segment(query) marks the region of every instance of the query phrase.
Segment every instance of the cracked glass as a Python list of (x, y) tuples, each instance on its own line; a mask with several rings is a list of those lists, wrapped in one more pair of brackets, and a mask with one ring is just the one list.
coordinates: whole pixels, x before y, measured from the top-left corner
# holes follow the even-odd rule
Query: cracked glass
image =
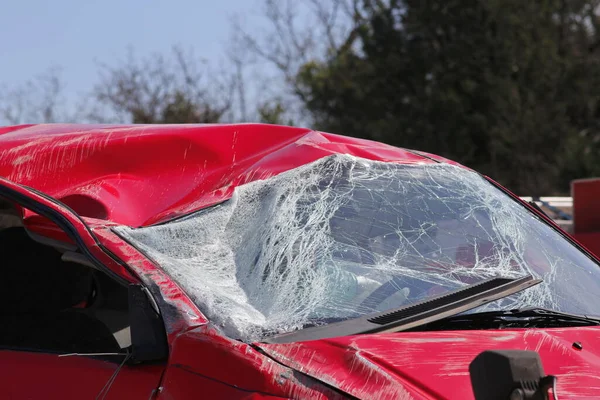
[(267, 179), (253, 182), (237, 187), (231, 200), (162, 225), (134, 229), (120, 226), (117, 231), (130, 242), (140, 248), (184, 288), (205, 315), (228, 336), (246, 341), (256, 341), (271, 335), (355, 317), (406, 305), (494, 277), (518, 277), (530, 274), (545, 282), (517, 294), (481, 307), (476, 311), (510, 309), (532, 306), (579, 314), (598, 315), (600, 272), (598, 265), (535, 215), (473, 171), (449, 164), (400, 164), (372, 161), (347, 155), (333, 155)]

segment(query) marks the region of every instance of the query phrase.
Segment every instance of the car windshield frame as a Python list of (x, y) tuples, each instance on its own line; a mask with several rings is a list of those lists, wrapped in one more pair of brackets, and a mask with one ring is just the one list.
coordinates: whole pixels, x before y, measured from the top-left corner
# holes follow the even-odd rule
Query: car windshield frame
[[(157, 225), (134, 229), (126, 227), (114, 227), (113, 231), (141, 251), (150, 259), (163, 268), (175, 281), (183, 287), (206, 316), (224, 331), (225, 335), (247, 341), (257, 341), (270, 336), (289, 332), (301, 329), (306, 326), (325, 324), (358, 317), (375, 312), (379, 312), (409, 304), (381, 302), (383, 308), (365, 307), (364, 301), (370, 296), (363, 298), (361, 302), (352, 304), (352, 312), (337, 318), (331, 314), (321, 313), (322, 317), (307, 318), (306, 314), (301, 318), (294, 319), (296, 310), (292, 307), (287, 309), (291, 317), (289, 324), (282, 323), (280, 318), (279, 324), (269, 325), (268, 320), (268, 313), (276, 306), (269, 304), (270, 310), (266, 307), (261, 309), (260, 299), (257, 307), (251, 303), (253, 299), (251, 291), (243, 293), (248, 287), (242, 289), (242, 295), (246, 294), (246, 298), (236, 304), (229, 299), (218, 298), (218, 288), (212, 292), (212, 298), (204, 296), (201, 292), (213, 290), (208, 287), (206, 282), (201, 282), (204, 277), (194, 276), (193, 268), (202, 268), (202, 263), (192, 262), (180, 269), (183, 265), (180, 261), (185, 259), (190, 260), (199, 255), (195, 253), (189, 253), (191, 245), (177, 250), (187, 254), (179, 260), (173, 263), (173, 257), (177, 258), (176, 251), (169, 255), (169, 250), (164, 246), (168, 241), (179, 240), (185, 236), (174, 234), (172, 226), (178, 224), (189, 224), (196, 219), (201, 220), (214, 219), (214, 215), (226, 213), (233, 203), (234, 213), (241, 208), (240, 204), (245, 198), (256, 196), (258, 192), (269, 197), (265, 202), (269, 204), (272, 210), (281, 205), (282, 200), (277, 200), (278, 196), (271, 193), (279, 194), (277, 187), (284, 186), (288, 197), (294, 191), (293, 187), (296, 182), (310, 176), (314, 176), (316, 171), (317, 178), (327, 177), (329, 173), (338, 174), (348, 180), (348, 170), (355, 171), (360, 180), (361, 168), (373, 168), (378, 171), (390, 170), (397, 173), (403, 169), (418, 168), (428, 169), (438, 167), (443, 174), (449, 171), (457, 176), (472, 178), (476, 176), (480, 180), (479, 185), (488, 185), (490, 192), (495, 191), (506, 203), (517, 207), (522, 211), (522, 215), (531, 217), (539, 223), (552, 231), (576, 254), (583, 256), (594, 265), (596, 272), (600, 277), (599, 261), (595, 256), (584, 248), (571, 237), (554, 224), (547, 216), (525, 203), (512, 193), (489, 178), (469, 169), (444, 163), (434, 164), (410, 164), (388, 163), (363, 159), (346, 155), (333, 155), (316, 161), (312, 163), (274, 176), (264, 180), (250, 183), (237, 188), (234, 192), (233, 197), (221, 203)], [(569, 309), (550, 307), (546, 304), (534, 304), (514, 303), (514, 296), (509, 296), (515, 307), (543, 306), (563, 312), (596, 315), (600, 315), (600, 312), (590, 313), (589, 310)], [(471, 311), (473, 312), (503, 309), (511, 302), (499, 301)], [(473, 283), (474, 279), (462, 281), (458, 280), (445, 290), (448, 292)], [(323, 179), (313, 179), (312, 187), (304, 188), (303, 196), (323, 184)], [(301, 239), (296, 238), (300, 243), (300, 247), (296, 249), (299, 253), (310, 251), (316, 251), (314, 247), (307, 249)], [(485, 274), (476, 276), (477, 280), (488, 279), (495, 276), (487, 270)], [(205, 237), (211, 237), (210, 226), (203, 223), (202, 227)], [(340, 305), (337, 309), (333, 306), (333, 311), (348, 309), (350, 303)], [(394, 296), (398, 297), (398, 293), (386, 293), (385, 301)], [(544, 279), (544, 274), (533, 271), (532, 275)], [(234, 229), (247, 229), (239, 221)], [(230, 250), (234, 253), (240, 250), (230, 243)], [(224, 260), (218, 257), (213, 257), (212, 262), (218, 263)], [(221, 303), (221, 309), (213, 307), (218, 302), (226, 302), (225, 306)], [(233, 281), (240, 278), (240, 274), (234, 272)], [(445, 292), (428, 294), (430, 298), (444, 293)], [(414, 302), (420, 301), (428, 297), (419, 297), (412, 300)], [(335, 190), (325, 184), (325, 190)], [(524, 270), (514, 272), (515, 277)], [(379, 287), (387, 283), (378, 281)], [(230, 316), (223, 315), (228, 311), (232, 312)], [(295, 308), (303, 306), (296, 302)], [(522, 225), (520, 229), (527, 229), (526, 225)], [(598, 297), (598, 291), (593, 291), (594, 295)], [(344, 278), (338, 274), (335, 279)], [(262, 273), (270, 273), (263, 268)], [(164, 235), (161, 240), (160, 229)], [(296, 261), (287, 261), (292, 265)], [(438, 207), (433, 202), (431, 207)], [(248, 206), (243, 211), (248, 213)], [(223, 231), (223, 238), (228, 235)], [(256, 295), (256, 288), (249, 288), (253, 290)], [(285, 308), (277, 311), (286, 312)], [(507, 261), (500, 256), (502, 262)], [(204, 262), (212, 261), (204, 258)], [(231, 271), (227, 274), (231, 279)], [(220, 284), (216, 279), (213, 283)], [(230, 215), (224, 218), (234, 218)], [(451, 226), (446, 229), (451, 232)], [(506, 197), (512, 201), (508, 203)], [(285, 299), (285, 295), (278, 300)], [(399, 186), (394, 189), (398, 189), (403, 187)], [(232, 221), (228, 221), (229, 227)], [(193, 240), (199, 240), (195, 236)], [(542, 256), (548, 257), (548, 253)], [(233, 261), (234, 267), (237, 261)], [(231, 280), (227, 283), (231, 286)], [(167, 260), (170, 256), (171, 260)]]

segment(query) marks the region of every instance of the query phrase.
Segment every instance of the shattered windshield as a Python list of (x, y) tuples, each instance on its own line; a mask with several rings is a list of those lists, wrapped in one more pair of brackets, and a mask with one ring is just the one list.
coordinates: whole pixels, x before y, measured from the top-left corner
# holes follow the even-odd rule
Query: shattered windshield
[(162, 225), (136, 229), (119, 227), (118, 232), (149, 255), (186, 290), (206, 316), (229, 336), (246, 341), (260, 340), (267, 336), (407, 305), (494, 277), (518, 277), (530, 274), (544, 280), (542, 284), (477, 309), (496, 310), (533, 306), (580, 314), (599, 315), (600, 271), (595, 263), (533, 214), (474, 172), (448, 164), (396, 164), (371, 161), (346, 155), (333, 155), (265, 180), (256, 181), (238, 187), (230, 200), (182, 219)]

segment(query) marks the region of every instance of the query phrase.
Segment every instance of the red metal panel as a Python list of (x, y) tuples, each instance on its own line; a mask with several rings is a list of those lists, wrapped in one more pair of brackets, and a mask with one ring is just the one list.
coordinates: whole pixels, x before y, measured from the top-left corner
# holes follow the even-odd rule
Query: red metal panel
[[(22, 352), (0, 350), (0, 399), (42, 399), (53, 400), (76, 399), (96, 399), (119, 365), (119, 363), (104, 361), (78, 356), (61, 357), (53, 354)], [(158, 385), (165, 366), (157, 365), (140, 365), (136, 366), (123, 366), (107, 393), (106, 399), (139, 399), (148, 400)]]
[(599, 209), (600, 189), (600, 178), (574, 180), (571, 184), (571, 189), (573, 201), (573, 233), (576, 235), (581, 233), (600, 232), (600, 213)]
[(344, 153), (376, 160), (405, 163), (434, 161), (427, 158), (384, 144), (297, 128), (255, 124), (233, 125), (146, 125), (126, 126), (54, 124), (3, 128), (0, 132), (0, 175), (12, 181), (32, 187), (66, 203), (82, 216), (133, 226), (146, 225), (198, 209), (229, 197), (234, 187), (246, 182), (264, 178), (335, 153)]
[(161, 390), (158, 399), (195, 399), (199, 397), (236, 399), (251, 398), (252, 393), (257, 399), (263, 396), (273, 396), (297, 399), (340, 399), (344, 397), (317, 381), (280, 364), (259, 352), (250, 345), (224, 337), (206, 325), (186, 332), (177, 337), (171, 349), (169, 364), (161, 384)]
[[(491, 349), (522, 349), (539, 351), (547, 373), (559, 375), (558, 390), (561, 398), (596, 398), (600, 384), (600, 328), (578, 328), (487, 331), (423, 332), (354, 336), (285, 345), (247, 344), (223, 337), (211, 326), (191, 300), (169, 276), (105, 227), (113, 224), (146, 225), (187, 213), (228, 198), (237, 185), (268, 177), (335, 153), (343, 153), (375, 160), (403, 163), (427, 163), (448, 160), (432, 155), (421, 155), (378, 143), (295, 128), (250, 124), (246, 125), (116, 126), (43, 125), (0, 128), (0, 176), (37, 189), (63, 201), (84, 217), (88, 226), (68, 209), (2, 178), (0, 183), (28, 196), (65, 216), (97, 259), (131, 281), (142, 280), (160, 292), (170, 345), (170, 358), (157, 397), (163, 399), (198, 398), (335, 398), (340, 395), (329, 385), (359, 398), (378, 399), (440, 398), (472, 399), (467, 366), (479, 352)], [(28, 389), (33, 397), (58, 398), (61, 393), (60, 383), (81, 398), (95, 391), (116, 366), (85, 358), (65, 358), (58, 368), (56, 356), (0, 352), (0, 377), (11, 380), (9, 390)], [(162, 367), (125, 367), (110, 393), (117, 398), (139, 398), (137, 389), (143, 390), (146, 399)], [(26, 226), (47, 236), (63, 240), (60, 229), (35, 214), (24, 213)], [(31, 369), (12, 370), (12, 365), (28, 365)], [(89, 383), (84, 379), (89, 372), (97, 379)], [(112, 254), (103, 251), (95, 240), (100, 241)], [(573, 342), (581, 342), (583, 350), (574, 349)], [(113, 255), (126, 262), (128, 267), (121, 266)], [(33, 381), (41, 387), (25, 387)], [(256, 349), (260, 346), (268, 355)]]
[(582, 245), (591, 252), (597, 257), (600, 256), (600, 231), (594, 232), (573, 234), (573, 237)]
[[(574, 328), (489, 330), (425, 332), (365, 335), (291, 344), (260, 344), (261, 348), (280, 362), (330, 384), (360, 398), (411, 398), (423, 394), (436, 398), (468, 400), (473, 398), (468, 367), (476, 355), (485, 350), (514, 349), (539, 351), (546, 373), (558, 376), (558, 394), (560, 399), (597, 399), (600, 391), (600, 327), (579, 327)], [(572, 345), (576, 342), (580, 342), (584, 349), (578, 350)]]
[(245, 390), (195, 373), (184, 368), (177, 367), (170, 370), (168, 376), (164, 381), (160, 391), (155, 398), (162, 400), (186, 400), (209, 399), (252, 400), (265, 399), (265, 400), (286, 399), (289, 397), (272, 396), (268, 394)]

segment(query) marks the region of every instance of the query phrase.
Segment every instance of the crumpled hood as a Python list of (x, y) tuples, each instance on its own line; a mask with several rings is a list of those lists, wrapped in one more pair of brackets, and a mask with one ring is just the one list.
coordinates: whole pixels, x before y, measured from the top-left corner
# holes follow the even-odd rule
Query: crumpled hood
[(406, 163), (431, 163), (437, 161), (449, 161), (433, 155), (423, 155), (375, 142), (312, 131), (308, 129), (259, 124), (215, 125), (93, 125), (50, 124), (46, 125), (30, 125), (0, 128), (0, 175), (16, 183), (34, 188), (63, 202), (81, 216), (95, 219), (95, 223), (118, 224), (136, 227), (149, 225), (203, 208), (229, 198), (235, 187), (244, 183), (267, 178), (335, 153), (348, 154), (373, 160)]
[[(365, 335), (289, 344), (258, 344), (266, 353), (280, 362), (362, 399), (410, 399), (431, 398), (468, 400), (473, 398), (468, 368), (472, 360), (482, 351), (514, 349), (536, 351), (540, 353), (545, 373), (558, 376), (557, 392), (560, 399), (600, 398), (600, 327), (578, 328), (424, 332)], [(579, 342), (583, 347), (580, 351), (572, 346), (574, 342)]]

